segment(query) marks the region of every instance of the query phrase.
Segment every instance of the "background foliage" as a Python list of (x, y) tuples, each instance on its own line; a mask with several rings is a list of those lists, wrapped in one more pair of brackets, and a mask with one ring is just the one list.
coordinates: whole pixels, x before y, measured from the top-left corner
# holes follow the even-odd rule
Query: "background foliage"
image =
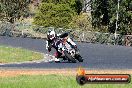
[[(108, 31), (112, 33), (114, 33), (116, 25), (116, 21), (117, 7), (117, 1), (119, 0), (94, 0), (90, 1), (93, 3), (91, 3), (92, 13), (91, 11), (92, 17), (92, 24), (94, 28), (101, 28), (102, 26), (106, 26), (107, 30)], [(119, 4), (120, 2), (119, 12), (118, 10), (119, 14), (118, 28), (118, 32), (122, 34), (126, 34), (128, 32), (132, 32), (132, 1), (130, 0), (120, 0)]]
[(28, 15), (29, 11), (28, 6), (30, 2), (30, 0), (0, 0), (0, 20), (5, 20), (11, 23), (14, 23), (16, 19), (20, 19), (20, 17), (25, 16), (26, 17)]
[(89, 13), (81, 13), (81, 14), (74, 17), (73, 18), (69, 25), (69, 27), (71, 27), (73, 29), (77, 29), (83, 31), (93, 31), (92, 25), (91, 22), (92, 18), (91, 20), (91, 14)]
[(79, 0), (42, 0), (42, 3), (39, 5), (38, 12), (34, 18), (34, 24), (39, 25), (46, 27), (53, 26), (57, 28), (58, 27), (60, 27), (67, 28), (69, 23), (71, 22), (73, 17), (80, 14), (80, 13), (82, 9), (82, 2)]
[(71, 9), (68, 4), (61, 4), (47, 3), (42, 3), (39, 8), (39, 11), (36, 15), (34, 19), (34, 23), (37, 25), (40, 25), (46, 27), (54, 26), (55, 27), (66, 27), (70, 21), (71, 21), (73, 16), (77, 14), (74, 12), (75, 11)]

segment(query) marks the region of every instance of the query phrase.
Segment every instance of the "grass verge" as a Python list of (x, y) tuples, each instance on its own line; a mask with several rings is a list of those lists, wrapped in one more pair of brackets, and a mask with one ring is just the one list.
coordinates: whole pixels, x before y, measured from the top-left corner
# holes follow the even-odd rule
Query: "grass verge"
[(0, 63), (5, 63), (14, 62), (18, 62), (29, 61), (43, 59), (43, 55), (39, 53), (24, 49), (20, 48), (15, 48), (4, 46), (0, 46)]
[(54, 75), (21, 75), (14, 77), (0, 77), (0, 88), (132, 88), (132, 83), (128, 84), (86, 84), (83, 86), (78, 85), (76, 81), (75, 76), (68, 76), (60, 75), (56, 75), (52, 74)]

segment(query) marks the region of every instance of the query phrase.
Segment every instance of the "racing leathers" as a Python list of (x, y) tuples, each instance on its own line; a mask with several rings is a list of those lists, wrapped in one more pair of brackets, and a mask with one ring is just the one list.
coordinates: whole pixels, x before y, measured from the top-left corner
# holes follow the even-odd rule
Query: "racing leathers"
[[(60, 58), (62, 54), (60, 51), (62, 48), (64, 43), (67, 48), (69, 48), (67, 47), (71, 48), (69, 47), (76, 48), (76, 44), (68, 37), (66, 37), (62, 39), (62, 40), (58, 38), (54, 38), (53, 40), (47, 39), (46, 44), (46, 48), (50, 53), (52, 46), (56, 51), (55, 55), (54, 53), (55, 58)], [(63, 57), (63, 59), (64, 59), (64, 58)]]
[(54, 54), (56, 58), (58, 58), (62, 55), (61, 54), (58, 50), (59, 49), (58, 46), (59, 46), (61, 41), (59, 39), (55, 38), (53, 40), (47, 39), (46, 44), (46, 48), (50, 53), (52, 46), (56, 51)]

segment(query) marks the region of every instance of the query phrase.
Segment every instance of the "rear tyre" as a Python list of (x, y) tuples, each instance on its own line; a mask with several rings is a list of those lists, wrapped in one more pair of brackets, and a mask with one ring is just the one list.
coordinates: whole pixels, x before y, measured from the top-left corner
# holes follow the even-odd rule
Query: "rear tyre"
[(76, 63), (76, 60), (69, 54), (65, 51), (64, 52), (64, 53), (66, 57), (67, 58), (69, 59), (67, 60), (73, 62), (71, 63)]

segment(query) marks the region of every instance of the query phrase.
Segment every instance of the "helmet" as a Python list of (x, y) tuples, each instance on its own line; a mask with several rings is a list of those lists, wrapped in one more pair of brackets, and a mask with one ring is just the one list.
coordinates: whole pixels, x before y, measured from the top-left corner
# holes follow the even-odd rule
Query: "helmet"
[(51, 40), (53, 40), (55, 37), (55, 31), (53, 30), (49, 30), (47, 34), (47, 38)]

